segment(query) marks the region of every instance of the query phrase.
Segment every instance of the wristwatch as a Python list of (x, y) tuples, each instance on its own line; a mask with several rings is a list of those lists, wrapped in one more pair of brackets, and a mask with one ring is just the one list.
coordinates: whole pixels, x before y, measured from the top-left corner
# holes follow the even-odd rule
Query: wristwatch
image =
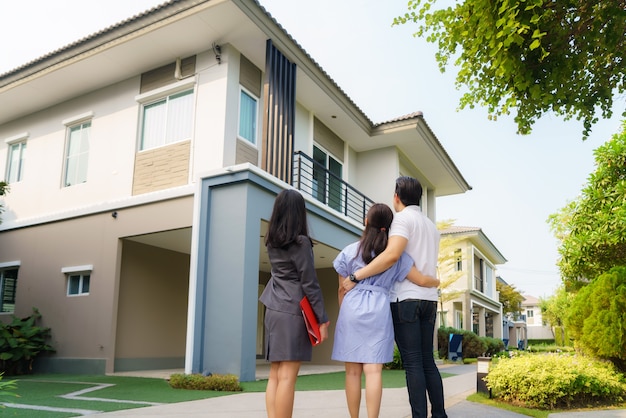
[(354, 274), (350, 274), (349, 277), (350, 281), (352, 281), (354, 283), (358, 283), (359, 281)]

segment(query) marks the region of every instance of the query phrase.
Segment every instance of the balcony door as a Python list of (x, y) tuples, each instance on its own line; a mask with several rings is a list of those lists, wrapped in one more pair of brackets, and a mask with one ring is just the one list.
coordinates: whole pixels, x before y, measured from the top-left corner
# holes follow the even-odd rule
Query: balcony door
[(313, 169), (313, 196), (320, 201), (332, 208), (338, 211), (342, 212), (342, 164), (334, 158), (327, 152), (316, 145), (313, 146), (313, 159), (315, 163)]

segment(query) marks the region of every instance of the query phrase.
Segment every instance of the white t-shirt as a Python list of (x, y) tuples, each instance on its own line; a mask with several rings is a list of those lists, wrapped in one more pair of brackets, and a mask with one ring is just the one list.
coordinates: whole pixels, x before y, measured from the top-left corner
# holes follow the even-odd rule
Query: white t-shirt
[[(440, 234), (433, 222), (422, 213), (419, 206), (411, 205), (396, 213), (390, 228), (389, 236), (401, 236), (408, 240), (405, 250), (413, 259), (416, 267), (422, 274), (437, 277), (437, 268)], [(395, 283), (390, 292), (390, 298), (392, 302), (408, 299), (416, 299), (434, 301), (438, 301), (438, 289), (419, 286), (407, 280)]]

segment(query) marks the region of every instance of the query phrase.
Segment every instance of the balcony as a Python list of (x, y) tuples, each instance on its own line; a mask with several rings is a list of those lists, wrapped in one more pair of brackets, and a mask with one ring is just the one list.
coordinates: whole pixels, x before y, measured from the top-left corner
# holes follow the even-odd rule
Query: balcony
[(299, 151), (294, 153), (293, 159), (292, 182), (293, 187), (305, 194), (311, 196), (332, 209), (362, 224), (363, 224), (367, 212), (374, 202), (334, 174), (305, 154)]

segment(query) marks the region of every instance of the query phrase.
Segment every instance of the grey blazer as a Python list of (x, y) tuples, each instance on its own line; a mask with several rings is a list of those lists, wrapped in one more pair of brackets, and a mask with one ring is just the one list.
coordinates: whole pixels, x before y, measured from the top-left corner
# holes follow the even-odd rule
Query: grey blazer
[(309, 238), (305, 236), (299, 236), (297, 242), (286, 249), (267, 247), (269, 257), (271, 265), (271, 277), (264, 291), (259, 299), (268, 309), (295, 314), (301, 313), (299, 302), (305, 294), (310, 302), (320, 324), (328, 321), (321, 289), (316, 274), (312, 246)]

